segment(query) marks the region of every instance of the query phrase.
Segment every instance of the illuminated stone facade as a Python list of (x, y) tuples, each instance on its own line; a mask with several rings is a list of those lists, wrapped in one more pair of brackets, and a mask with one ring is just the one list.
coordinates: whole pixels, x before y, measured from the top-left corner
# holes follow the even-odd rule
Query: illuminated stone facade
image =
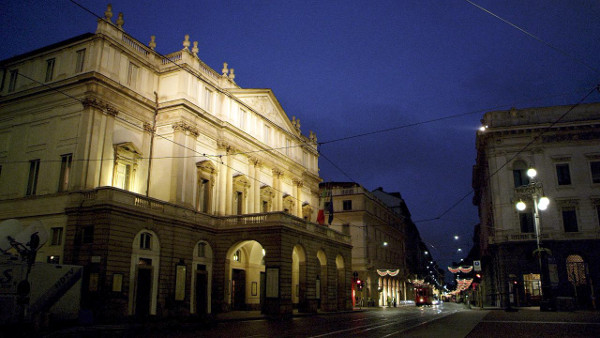
[[(600, 103), (580, 105), (522, 109), (489, 112), (484, 115), (481, 123), (488, 128), (477, 133), (477, 160), (473, 170), (474, 202), (480, 210), (480, 246), (482, 255), (483, 283), (486, 304), (506, 305), (540, 305), (540, 265), (538, 257), (534, 252), (537, 248), (534, 214), (531, 194), (521, 194), (531, 182), (525, 172), (532, 167), (538, 172), (535, 182), (541, 185), (542, 193), (551, 200), (547, 210), (539, 211), (539, 246), (550, 250), (548, 270), (549, 293), (559, 308), (574, 302), (581, 308), (592, 308), (592, 295), (597, 294), (600, 277), (598, 247), (600, 238)], [(530, 205), (525, 211), (518, 211), (514, 205), (521, 200)]]
[[(167, 316), (260, 308), (268, 314), (287, 315), (296, 307), (303, 311), (348, 309), (350, 304), (351, 248), (348, 236), (315, 224), (319, 185), (317, 143), (315, 133), (303, 136), (299, 119), (288, 117), (270, 89), (246, 89), (236, 85), (234, 71), (225, 64), (219, 74), (199, 59), (197, 43), (184, 36), (182, 50), (164, 56), (156, 52), (154, 36), (147, 47), (123, 31), (123, 16), (113, 23), (110, 7), (93, 34), (86, 34), (2, 61), (3, 81), (0, 93), (0, 219), (41, 220), (49, 230), (51, 240), (38, 252), (37, 260), (84, 266), (82, 308), (93, 310), (97, 316), (152, 315)], [(298, 276), (292, 286), (291, 274)]]
[[(360, 185), (353, 182), (325, 182), (320, 184), (325, 214), (325, 222), (328, 223), (329, 207), (325, 205), (330, 203), (332, 193), (334, 216), (330, 227), (351, 236), (352, 246), (352, 269), (356, 274), (355, 278), (360, 279), (363, 285), (362, 290), (358, 290), (355, 282), (353, 286), (355, 302), (364, 306), (370, 305), (383, 306), (393, 305), (394, 298), (397, 304), (401, 301), (413, 299), (412, 287), (408, 280), (416, 278), (416, 266), (409, 266), (407, 261), (412, 261), (411, 256), (419, 251), (408, 251), (420, 242), (420, 238), (407, 238), (410, 219), (410, 215), (405, 215), (383, 201), (385, 193), (381, 190), (370, 192)], [(376, 194), (380, 195), (382, 199), (378, 198)]]

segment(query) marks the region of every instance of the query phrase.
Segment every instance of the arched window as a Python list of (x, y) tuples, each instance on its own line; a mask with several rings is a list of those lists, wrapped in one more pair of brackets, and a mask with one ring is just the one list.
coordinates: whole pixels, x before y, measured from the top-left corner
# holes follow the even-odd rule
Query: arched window
[(568, 278), (569, 282), (576, 286), (582, 285), (586, 284), (586, 267), (584, 261), (582, 257), (578, 255), (569, 255), (566, 261)]
[(237, 249), (239, 250), (236, 250), (233, 256), (233, 260), (237, 262), (241, 262), (241, 250)]
[(529, 178), (526, 173), (528, 169), (527, 165), (524, 161), (518, 160), (513, 163), (513, 168), (514, 186), (517, 187), (528, 185), (530, 182)]
[(149, 232), (145, 232), (140, 235), (140, 249), (148, 250), (152, 250), (152, 234), (148, 233)]

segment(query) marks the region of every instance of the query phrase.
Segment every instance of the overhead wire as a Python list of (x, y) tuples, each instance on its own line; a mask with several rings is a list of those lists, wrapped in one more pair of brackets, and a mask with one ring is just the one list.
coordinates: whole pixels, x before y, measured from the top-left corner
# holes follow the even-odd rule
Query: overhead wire
[(573, 55), (568, 53), (535, 35), (507, 20), (494, 13), (487, 9), (477, 4), (470, 0), (465, 0), (466, 2), (488, 14), (494, 17), (534, 39), (566, 57), (570, 58), (576, 62), (599, 74), (600, 70), (588, 64), (584, 61), (578, 58)]

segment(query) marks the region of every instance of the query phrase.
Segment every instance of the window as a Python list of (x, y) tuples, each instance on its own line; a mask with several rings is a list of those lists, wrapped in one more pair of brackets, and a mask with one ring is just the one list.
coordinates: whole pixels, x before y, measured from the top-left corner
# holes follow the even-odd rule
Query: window
[(558, 183), (558, 185), (570, 185), (571, 183), (569, 164), (563, 163), (565, 164), (556, 164), (556, 171)]
[(205, 242), (202, 242), (198, 243), (198, 252), (197, 256), (200, 257), (206, 257), (206, 244)]
[(35, 195), (36, 194), (39, 171), (40, 161), (41, 160), (37, 159), (35, 160), (31, 160), (30, 162), (30, 166), (28, 180), (26, 195), (27, 196)]
[(55, 61), (55, 59), (53, 58), (51, 59), (46, 60), (46, 69), (45, 82), (47, 82), (52, 81), (53, 77)]
[(113, 186), (125, 190), (134, 191), (135, 173), (136, 173), (137, 163), (141, 156), (139, 152), (132, 143), (122, 143), (115, 146), (115, 160), (113, 178)]
[(324, 202), (324, 210), (326, 211), (331, 210), (329, 209), (330, 207), (331, 202), (327, 201), (328, 202)]
[(59, 264), (60, 262), (60, 256), (52, 255), (51, 256), (47, 256), (47, 263), (54, 264)]
[(286, 156), (290, 156), (291, 152), (292, 144), (290, 139), (286, 138), (285, 142), (285, 152)]
[(197, 210), (201, 212), (209, 212), (210, 188), (210, 182), (208, 179), (200, 178), (198, 182), (198, 191), (197, 206)]
[(352, 210), (352, 200), (343, 200), (343, 210)]
[(85, 244), (93, 243), (94, 237), (94, 227), (93, 225), (91, 226), (86, 226), (82, 228), (82, 242)]
[(530, 182), (529, 178), (526, 173), (528, 168), (527, 164), (523, 161), (522, 160), (518, 160), (513, 163), (513, 169), (514, 187), (519, 187), (528, 185)]
[(17, 81), (18, 75), (18, 70), (16, 69), (10, 71), (10, 76), (9, 81), (8, 92), (13, 92), (16, 88)]
[(61, 227), (54, 227), (52, 228), (51, 229), (51, 236), (52, 234), (51, 242), (50, 244), (54, 246), (56, 245), (60, 245), (62, 244), (62, 240), (63, 228)]
[(531, 213), (519, 213), (519, 216), (521, 233), (533, 233), (535, 232), (534, 225), (534, 221), (533, 214)]
[(268, 201), (264, 201), (263, 199), (262, 204), (262, 212), (264, 213), (269, 212), (269, 205)]
[(131, 179), (131, 165), (129, 164), (119, 163), (116, 167), (116, 175), (114, 179), (115, 183), (114, 184), (115, 187), (126, 190), (129, 190)]
[(577, 232), (578, 230), (577, 218), (576, 211), (574, 208), (566, 208), (562, 210), (562, 215), (564, 230), (566, 232)]
[(590, 162), (590, 167), (592, 179), (593, 184), (594, 183), (600, 183), (600, 161), (596, 161), (594, 162)]
[(149, 232), (145, 232), (140, 235), (140, 249), (149, 250), (153, 249), (151, 248), (152, 234), (148, 233)]
[(237, 262), (241, 262), (241, 252), (238, 248), (238, 251), (237, 249), (233, 256), (233, 260)]
[(303, 166), (308, 168), (308, 153), (305, 151), (303, 151), (302, 156), (302, 162)]
[(586, 265), (582, 257), (578, 255), (569, 255), (566, 262), (567, 272), (568, 279), (570, 283), (576, 286), (579, 286), (587, 284), (586, 277)]
[(86, 51), (85, 49), (81, 49), (76, 52), (77, 57), (76, 61), (76, 65), (75, 72), (78, 73), (82, 72), (84, 68), (85, 52)]
[(267, 125), (265, 124), (263, 127), (263, 137), (264, 143), (269, 144), (271, 143), (270, 136), (271, 138), (271, 128)]
[(58, 192), (63, 192), (68, 190), (70, 170), (71, 170), (72, 158), (72, 154), (66, 154), (61, 156), (61, 163)]
[(243, 204), (243, 193), (239, 191), (236, 191), (234, 195), (234, 209), (233, 213), (236, 215), (241, 215), (243, 212), (242, 208)]
[(529, 274), (523, 275), (523, 281), (525, 292), (525, 293), (531, 297), (540, 297), (541, 295), (541, 283), (540, 274), (534, 274), (533, 273)]
[(130, 62), (129, 64), (128, 71), (127, 84), (130, 86), (134, 86), (136, 85), (139, 67), (136, 65)]
[(514, 182), (514, 186), (517, 187), (525, 186), (529, 184), (530, 182), (525, 169), (515, 169), (517, 170), (513, 170)]
[(246, 124), (246, 111), (240, 108), (239, 113), (238, 121), (239, 123), (239, 127), (242, 129), (244, 129)]
[(205, 93), (204, 97), (205, 109), (210, 112), (212, 109), (212, 99), (213, 93), (210, 89), (206, 88), (205, 89)]

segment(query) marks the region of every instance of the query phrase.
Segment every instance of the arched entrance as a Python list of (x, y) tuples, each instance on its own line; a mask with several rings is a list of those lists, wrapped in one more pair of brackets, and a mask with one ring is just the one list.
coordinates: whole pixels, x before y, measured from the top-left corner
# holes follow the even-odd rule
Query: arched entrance
[(157, 236), (153, 231), (145, 229), (139, 232), (134, 238), (132, 245), (132, 250), (130, 270), (129, 297), (129, 303), (128, 310), (129, 314), (143, 317), (156, 314), (158, 286), (158, 281), (160, 261), (160, 244)]
[(327, 296), (327, 259), (325, 254), (323, 250), (318, 250), (317, 254), (317, 258), (319, 262), (320, 268), (320, 272), (316, 278), (316, 296), (318, 305), (318, 309), (327, 310), (326, 304)]
[(212, 248), (208, 242), (201, 240), (194, 246), (191, 282), (192, 287), (191, 291), (190, 312), (200, 315), (205, 315), (211, 313), (212, 276), (213, 266), (213, 257)]
[(297, 308), (301, 311), (307, 310), (306, 307), (306, 257), (304, 249), (299, 245), (295, 245), (292, 252), (292, 296), (293, 307)]
[(261, 285), (264, 285), (264, 275), (265, 271), (264, 258), (266, 253), (262, 246), (259, 242), (252, 240), (235, 243), (227, 252), (225, 262), (225, 279), (226, 283), (225, 302), (228, 306), (230, 310), (259, 310), (263, 299)]

